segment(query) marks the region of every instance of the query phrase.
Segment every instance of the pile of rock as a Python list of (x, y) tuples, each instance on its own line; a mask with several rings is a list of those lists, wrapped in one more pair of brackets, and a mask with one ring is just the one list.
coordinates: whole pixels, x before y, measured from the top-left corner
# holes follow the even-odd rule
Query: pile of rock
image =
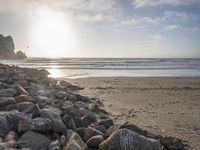
[(77, 94), (75, 91), (81, 89), (64, 81), (59, 81), (47, 77), (49, 73), (45, 70), (41, 70), (21, 68), (13, 66), (1, 65), (0, 63), (0, 149), (3, 150), (11, 149), (38, 150), (115, 150), (159, 150), (163, 149), (170, 150), (180, 150), (185, 149), (185, 145), (180, 140), (170, 137), (157, 136), (141, 129), (134, 125), (126, 123), (119, 125), (115, 124), (107, 112), (102, 109), (102, 105), (100, 101), (96, 100)]

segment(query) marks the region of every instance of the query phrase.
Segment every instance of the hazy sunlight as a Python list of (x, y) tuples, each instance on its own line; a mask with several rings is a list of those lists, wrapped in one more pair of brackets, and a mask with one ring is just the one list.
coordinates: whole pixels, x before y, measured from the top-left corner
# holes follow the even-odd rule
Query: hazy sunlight
[(67, 53), (70, 49), (71, 43), (73, 42), (72, 38), (73, 34), (72, 35), (72, 30), (63, 13), (59, 12), (56, 12), (44, 9), (39, 9), (37, 12), (37, 21), (33, 29), (33, 33), (32, 34), (33, 38), (38, 46), (40, 50), (40, 52), (42, 56), (51, 57), (67, 57)]

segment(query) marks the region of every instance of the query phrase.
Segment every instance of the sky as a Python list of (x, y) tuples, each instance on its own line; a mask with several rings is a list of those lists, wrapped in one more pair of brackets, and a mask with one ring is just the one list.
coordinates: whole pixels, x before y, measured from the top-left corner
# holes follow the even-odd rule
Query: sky
[(16, 50), (21, 50), (27, 53), (28, 57), (130, 57), (136, 58), (141, 57), (157, 57), (161, 58), (168, 57), (196, 57), (200, 58), (200, 0), (0, 0), (0, 34), (13, 36)]

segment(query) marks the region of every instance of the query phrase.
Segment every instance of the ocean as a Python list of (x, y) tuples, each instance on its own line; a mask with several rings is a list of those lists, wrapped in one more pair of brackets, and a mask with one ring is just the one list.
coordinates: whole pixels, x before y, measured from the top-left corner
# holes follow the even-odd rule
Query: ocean
[(63, 78), (74, 78), (97, 77), (150, 77), (157, 76), (155, 77), (164, 76), (187, 77), (200, 77), (200, 59), (180, 58), (61, 58), (57, 59), (49, 58), (29, 58), (24, 60), (11, 61), (5, 60), (0, 60), (0, 64), (1, 63), (12, 65), (16, 65), (20, 67), (36, 68), (41, 69), (47, 69), (50, 73), (50, 77)]

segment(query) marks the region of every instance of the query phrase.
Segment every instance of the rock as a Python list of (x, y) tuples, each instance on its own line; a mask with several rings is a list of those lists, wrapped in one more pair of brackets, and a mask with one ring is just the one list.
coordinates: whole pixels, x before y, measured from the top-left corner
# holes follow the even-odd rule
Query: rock
[(74, 104), (68, 101), (66, 101), (62, 103), (61, 110), (62, 110), (64, 114), (68, 114), (69, 113), (73, 110), (74, 106)]
[(37, 91), (36, 95), (38, 95), (48, 97), (50, 96), (52, 92), (48, 90), (41, 90)]
[(87, 148), (87, 144), (85, 144), (81, 138), (77, 133), (72, 131), (73, 130), (69, 130), (67, 133), (67, 141), (68, 141), (66, 145), (63, 149), (66, 150), (86, 150)]
[(105, 125), (101, 125), (93, 127), (97, 130), (98, 130), (103, 133), (105, 134), (107, 131), (107, 129), (103, 126)]
[(28, 115), (23, 114), (25, 113), (20, 113), (17, 111), (12, 111), (8, 112), (0, 112), (0, 137), (2, 137), (6, 136), (6, 134), (10, 131), (17, 131), (18, 125), (21, 120), (29, 120), (30, 118), (30, 116)]
[(75, 102), (75, 106), (79, 108), (82, 108), (89, 109), (89, 104), (79, 101), (77, 102)]
[(112, 126), (114, 125), (113, 120), (111, 119), (104, 119), (106, 120), (101, 120), (99, 123), (99, 125), (105, 125), (103, 126), (107, 129)]
[(58, 99), (64, 99), (66, 96), (66, 92), (63, 92), (61, 91), (54, 94), (54, 96)]
[(16, 87), (18, 95), (29, 95), (29, 94), (24, 88), (19, 85), (16, 86)]
[(21, 137), (17, 142), (18, 147), (21, 148), (30, 148), (34, 150), (46, 150), (51, 142), (47, 137), (41, 134), (33, 132), (34, 131), (29, 131), (27, 132), (21, 136)]
[(36, 104), (31, 103), (33, 102), (22, 102), (17, 104), (18, 111), (26, 113), (30, 113), (31, 114), (35, 117), (35, 116), (39, 116), (40, 115), (40, 111), (41, 111), (38, 105)]
[(86, 142), (92, 137), (98, 135), (103, 135), (103, 133), (93, 128), (89, 127), (90, 128), (80, 128), (75, 131), (80, 135), (80, 137), (84, 140), (82, 141)]
[(10, 89), (12, 88), (8, 89), (0, 89), (0, 97), (14, 97), (17, 93), (18, 92), (14, 89)]
[(98, 136), (94, 136), (90, 138), (87, 142), (87, 144), (89, 147), (98, 148), (100, 143), (102, 143), (104, 141), (104, 137), (101, 135), (96, 135)]
[(0, 58), (3, 59), (13, 59), (15, 56), (14, 48), (15, 50), (15, 48), (13, 40), (11, 36), (4, 37), (3, 35), (0, 35)]
[(61, 147), (64, 147), (66, 144), (66, 139), (65, 135), (62, 135), (59, 140)]
[(12, 104), (15, 104), (15, 99), (12, 97), (0, 97), (0, 111), (2, 107), (5, 107)]
[(16, 148), (17, 146), (17, 142), (14, 140), (10, 141), (7, 141), (3, 144), (5, 144), (7, 148)]
[(33, 98), (33, 97), (26, 95), (18, 95), (20, 96), (16, 96), (15, 99), (16, 103), (27, 102), (37, 103), (36, 99)]
[(51, 120), (46, 118), (36, 118), (32, 120), (31, 125), (31, 130), (36, 132), (43, 133), (48, 133), (51, 129)]
[(4, 140), (5, 141), (13, 141), (13, 140), (17, 141), (18, 139), (18, 134), (14, 131), (10, 131), (6, 136)]
[(48, 150), (62, 150), (60, 148), (60, 144), (58, 140), (51, 142), (48, 147)]
[(180, 140), (176, 138), (170, 137), (164, 137), (160, 139), (161, 144), (164, 145), (167, 149), (172, 150), (184, 150), (185, 148), (185, 144), (182, 144), (184, 143)]
[(23, 59), (27, 58), (26, 54), (25, 53), (21, 51), (17, 51), (16, 54), (15, 59)]
[(86, 115), (81, 118), (82, 119), (81, 124), (82, 127), (86, 127), (90, 125), (92, 123), (96, 122), (97, 120), (97, 118), (95, 114), (93, 113), (89, 113), (91, 114)]
[(20, 120), (18, 124), (18, 130), (17, 128), (18, 132), (18, 133), (22, 134), (30, 130), (31, 130), (31, 120)]
[(159, 141), (153, 139), (147, 138), (138, 134), (138, 133), (131, 131), (133, 130), (125, 129), (121, 129), (115, 132), (107, 139), (99, 145), (99, 150), (120, 150), (124, 149), (129, 150), (162, 150), (162, 147)]
[(58, 133), (65, 133), (66, 131), (66, 127), (62, 120), (62, 119), (58, 113), (52, 111), (47, 109), (43, 109), (41, 112), (40, 116), (43, 118), (47, 118), (51, 120), (52, 122), (52, 128), (53, 132)]
[(64, 117), (63, 115), (63, 121), (68, 129), (76, 130), (76, 125), (74, 119), (70, 117), (72, 116), (69, 115), (65, 115)]

